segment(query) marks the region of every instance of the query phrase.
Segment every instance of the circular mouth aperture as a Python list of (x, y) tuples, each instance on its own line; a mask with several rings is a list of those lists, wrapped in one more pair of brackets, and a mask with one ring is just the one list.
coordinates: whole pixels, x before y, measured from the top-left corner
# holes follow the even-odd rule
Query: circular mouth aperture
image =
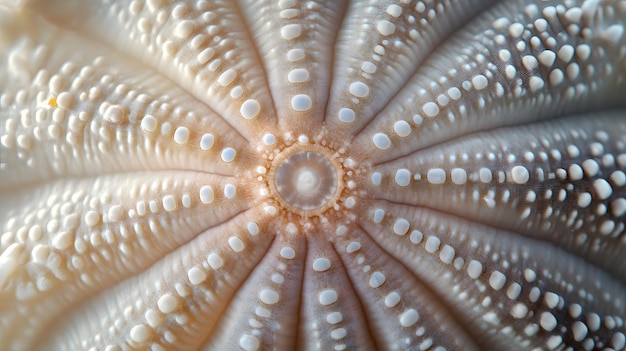
[(278, 165), (275, 171), (272, 184), (279, 198), (290, 210), (305, 216), (311, 216), (321, 212), (331, 205), (338, 192), (338, 170), (336, 165), (325, 155), (323, 150), (312, 149), (302, 149), (289, 153), (284, 158), (276, 160)]

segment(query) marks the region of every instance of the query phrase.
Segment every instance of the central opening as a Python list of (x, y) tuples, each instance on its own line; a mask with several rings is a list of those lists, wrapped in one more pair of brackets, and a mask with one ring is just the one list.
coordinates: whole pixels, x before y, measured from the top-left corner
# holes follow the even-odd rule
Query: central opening
[(288, 209), (305, 216), (312, 216), (324, 210), (331, 205), (338, 192), (338, 166), (327, 157), (329, 150), (313, 145), (309, 145), (295, 150), (287, 150), (284, 156), (276, 159), (273, 178), (273, 187), (279, 198)]

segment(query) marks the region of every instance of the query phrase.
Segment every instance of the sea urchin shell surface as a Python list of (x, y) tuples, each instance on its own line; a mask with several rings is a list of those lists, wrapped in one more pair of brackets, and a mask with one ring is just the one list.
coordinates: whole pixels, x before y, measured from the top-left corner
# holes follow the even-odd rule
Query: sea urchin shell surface
[(626, 1), (432, 0), (208, 0), (186, 1), (152, 0), (0, 0), (0, 348), (10, 350), (625, 350), (626, 333)]

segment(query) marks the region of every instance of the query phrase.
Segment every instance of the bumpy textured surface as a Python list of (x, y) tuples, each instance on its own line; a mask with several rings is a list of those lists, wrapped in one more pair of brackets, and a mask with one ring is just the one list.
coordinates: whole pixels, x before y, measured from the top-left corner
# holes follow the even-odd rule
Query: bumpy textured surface
[(2, 350), (295, 350), (481, 350), (623, 350), (625, 346), (626, 290), (626, 1), (369, 0), (365, 1), (230, 0), (12, 1), (0, 1), (0, 343)]

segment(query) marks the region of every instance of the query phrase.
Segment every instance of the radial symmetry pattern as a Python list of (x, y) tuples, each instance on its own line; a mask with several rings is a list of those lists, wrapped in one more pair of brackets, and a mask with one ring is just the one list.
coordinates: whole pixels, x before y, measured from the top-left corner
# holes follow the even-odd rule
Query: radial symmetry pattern
[(434, 0), (208, 0), (186, 1), (152, 0), (0, 0), (0, 350), (625, 350), (626, 337), (626, 1)]

